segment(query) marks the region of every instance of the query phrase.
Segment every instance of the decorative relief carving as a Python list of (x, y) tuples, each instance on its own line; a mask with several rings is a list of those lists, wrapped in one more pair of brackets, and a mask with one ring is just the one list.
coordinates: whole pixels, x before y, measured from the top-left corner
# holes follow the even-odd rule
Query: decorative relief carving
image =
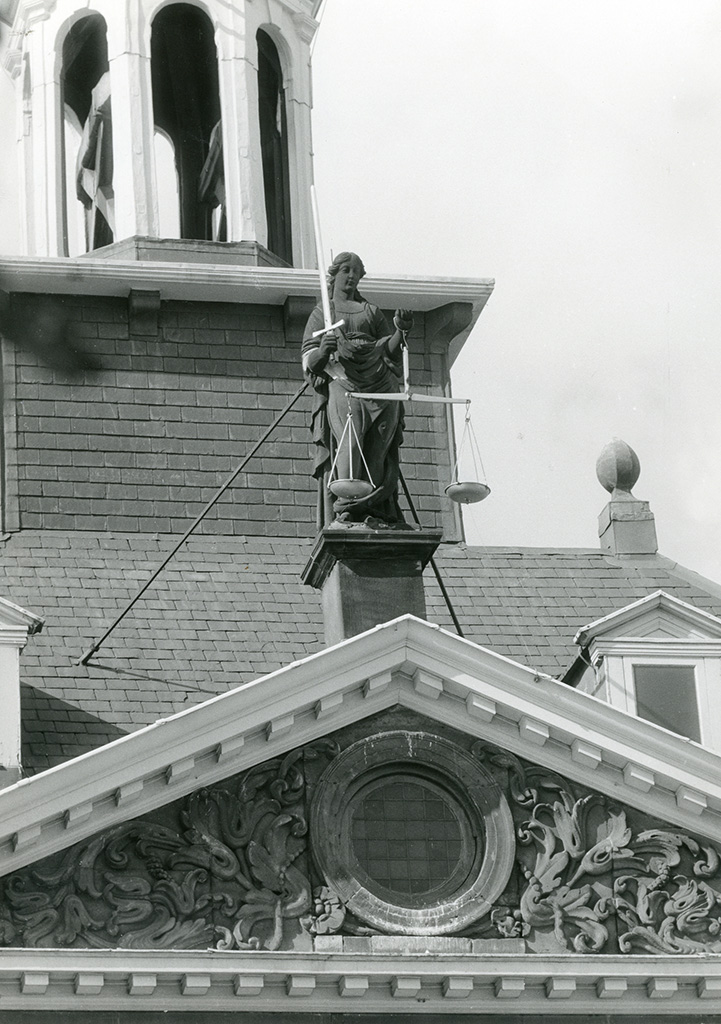
[(551, 771), (522, 763), (517, 757), (481, 743), (474, 746), (474, 753), (497, 773), (505, 775), (517, 822), (519, 868), (525, 881), (517, 908), (496, 906), (490, 917), (499, 935), (530, 937), (529, 942), (551, 933), (560, 947), (579, 953), (682, 953), (721, 952), (721, 882), (719, 853), (710, 845), (704, 845), (682, 832), (630, 827), (628, 811), (602, 795), (581, 790)]
[[(97, 836), (13, 874), (0, 883), (0, 945), (109, 948), (311, 949), (314, 935), (445, 934), (525, 940), (529, 952), (685, 954), (721, 952), (721, 859), (716, 848), (560, 777), (489, 745), (454, 742), (424, 731), (388, 729), (358, 741), (358, 731), (339, 757), (340, 746), (330, 739), (294, 751)], [(444, 801), (457, 817), (426, 818), (447, 833), (443, 864), (453, 869), (445, 881), (409, 874), (397, 885), (389, 852), (389, 875), (383, 875), (364, 831), (373, 820), (372, 804), (393, 799), (396, 787), (403, 786), (406, 800)], [(385, 825), (390, 837), (413, 860), (416, 848), (428, 850), (433, 832), (400, 840), (401, 826)], [(354, 871), (365, 882), (348, 886)], [(402, 809), (400, 823), (415, 820)], [(308, 806), (316, 815), (309, 831)]]
[(0, 910), (0, 942), (6, 945), (159, 948), (277, 949), (300, 930), (299, 919), (311, 909), (311, 887), (307, 869), (304, 759), (336, 751), (332, 744), (320, 743), (256, 767), (222, 785), (201, 790), (162, 810), (165, 821), (138, 819), (116, 827), (39, 864), (13, 874), (4, 881)]
[(340, 931), (344, 923), (347, 913), (346, 908), (338, 894), (333, 891), (329, 886), (321, 886), (314, 889), (312, 909), (307, 919), (307, 925), (310, 932), (315, 935), (334, 934)]

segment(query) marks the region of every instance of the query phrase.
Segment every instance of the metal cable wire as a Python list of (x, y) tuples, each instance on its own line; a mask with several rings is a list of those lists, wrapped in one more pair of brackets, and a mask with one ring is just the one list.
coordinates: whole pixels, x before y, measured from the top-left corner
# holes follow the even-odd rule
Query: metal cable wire
[[(429, 561), (435, 576), (450, 615), (452, 619), (458, 635), (464, 637), (463, 631), (454, 609), (449, 595), (441, 576), (434, 558), (432, 556)], [(399, 476), (402, 487), (412, 515), (417, 525), (421, 527), (421, 524), (406, 482), (402, 472), (399, 472)]]
[(221, 497), (279, 424), (300, 398), (309, 386), (307, 382), (302, 385), (241, 462), (216, 492), (160, 565), (104, 633), (78, 660), (77, 664), (87, 664), (118, 625), (134, 606), (164, 569)]

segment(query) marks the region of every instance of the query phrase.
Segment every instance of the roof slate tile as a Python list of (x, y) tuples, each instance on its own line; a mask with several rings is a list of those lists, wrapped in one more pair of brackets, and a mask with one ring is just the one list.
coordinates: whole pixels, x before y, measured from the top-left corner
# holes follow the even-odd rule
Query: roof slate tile
[[(0, 572), (5, 580), (2, 595), (46, 619), (45, 629), (31, 639), (22, 655), (24, 770), (33, 773), (321, 649), (324, 644), (320, 595), (301, 584), (299, 577), (313, 541), (210, 533), (193, 536), (85, 667), (76, 660), (105, 630), (177, 542), (173, 535), (24, 530), (0, 544)], [(435, 557), (467, 638), (550, 675), (562, 675), (578, 653), (572, 639), (579, 627), (660, 588), (715, 614), (721, 614), (721, 588), (662, 557), (617, 559), (597, 549), (480, 548), (445, 544)], [(431, 571), (426, 572), (427, 617), (453, 632), (452, 621)]]

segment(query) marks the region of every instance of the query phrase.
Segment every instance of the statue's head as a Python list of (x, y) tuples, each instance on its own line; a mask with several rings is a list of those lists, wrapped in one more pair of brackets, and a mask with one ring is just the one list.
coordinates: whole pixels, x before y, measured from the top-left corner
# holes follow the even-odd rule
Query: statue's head
[[(363, 263), (358, 255), (352, 252), (345, 251), (338, 254), (333, 260), (327, 270), (327, 280), (329, 292), (332, 296), (336, 276), (340, 268), (345, 264), (351, 262), (356, 263), (359, 269), (359, 280), (366, 275), (366, 271)], [(361, 301), (360, 293), (357, 290), (354, 297), (357, 301)]]

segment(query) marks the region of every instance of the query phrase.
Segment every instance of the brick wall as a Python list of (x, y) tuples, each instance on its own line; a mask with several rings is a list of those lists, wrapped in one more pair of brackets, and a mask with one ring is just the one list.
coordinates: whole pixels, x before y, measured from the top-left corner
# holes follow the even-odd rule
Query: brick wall
[[(20, 350), (5, 353), (5, 523), (7, 528), (106, 530), (164, 533), (182, 532), (300, 385), (299, 335), (286, 338), (282, 306), (168, 302), (161, 306), (157, 335), (132, 334), (126, 299), (76, 296), (53, 299), (71, 321), (71, 332), (80, 345), (98, 356), (103, 370), (73, 380), (40, 364), (32, 353)], [(309, 399), (305, 396), (200, 527), (206, 533), (310, 537), (316, 532), (316, 485), (309, 474)], [(439, 498), (450, 471), (445, 407), (417, 406), (408, 417), (402, 467), (425, 527), (445, 524), (447, 536), (453, 540), (454, 521), (448, 500)], [(413, 378), (416, 385), (442, 384), (446, 360), (440, 344), (425, 344), (422, 316), (411, 337)], [(21, 316), (33, 306), (33, 296), (16, 294), (12, 300)]]

